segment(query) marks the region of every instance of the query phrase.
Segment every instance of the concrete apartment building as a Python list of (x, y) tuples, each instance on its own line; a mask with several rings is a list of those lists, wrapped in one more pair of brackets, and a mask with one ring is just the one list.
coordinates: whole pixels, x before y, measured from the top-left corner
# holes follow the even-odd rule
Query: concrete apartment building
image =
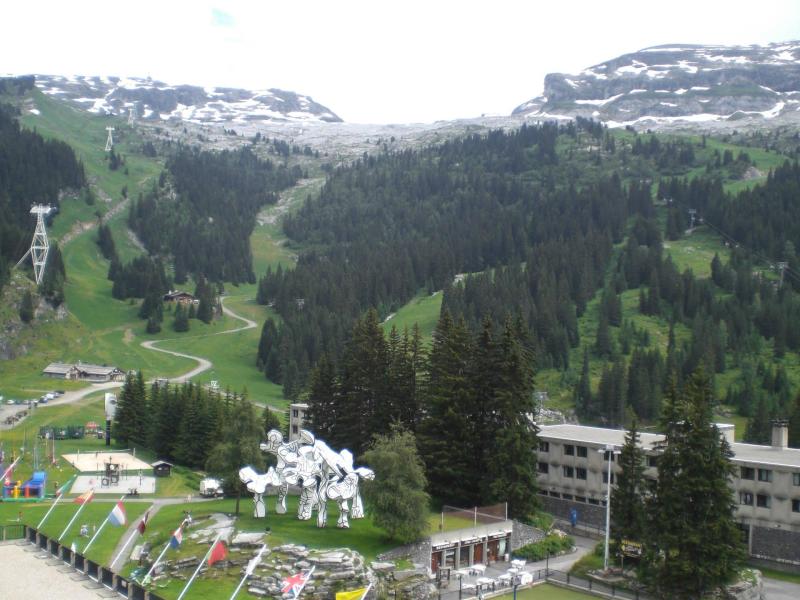
[[(787, 448), (788, 426), (784, 421), (773, 424), (772, 445), (765, 446), (733, 442), (734, 425), (718, 424), (719, 429), (731, 444), (736, 473), (731, 482), (737, 504), (736, 517), (746, 536), (749, 554), (755, 558), (800, 565), (800, 449)], [(575, 515), (579, 524), (603, 528), (605, 524), (605, 512), (608, 464), (606, 446), (622, 449), (626, 432), (621, 430), (566, 424), (540, 426), (538, 456), (538, 484), (544, 509), (560, 518), (568, 520)], [(661, 434), (641, 433), (640, 443), (646, 455), (645, 476), (654, 481), (657, 476), (658, 451), (654, 447), (664, 439)], [(612, 485), (617, 471), (616, 458), (612, 453)]]
[(308, 404), (304, 403), (293, 403), (289, 405), (289, 442), (299, 438), (299, 430), (307, 428), (306, 416), (308, 409)]

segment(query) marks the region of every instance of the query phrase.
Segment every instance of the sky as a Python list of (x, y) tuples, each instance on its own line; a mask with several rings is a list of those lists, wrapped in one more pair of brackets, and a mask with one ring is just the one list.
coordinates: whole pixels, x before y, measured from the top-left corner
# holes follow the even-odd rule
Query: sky
[(347, 121), (361, 123), (429, 122), (511, 112), (514, 107), (542, 93), (544, 76), (550, 72), (575, 72), (608, 59), (649, 46), (676, 43), (733, 44), (767, 43), (800, 39), (800, 1), (794, 0), (693, 0), (560, 2), (440, 0), (372, 0), (368, 1), (266, 0), (138, 0), (134, 2), (47, 0), (36, 2), (4, 2), (0, 9), (0, 73), (24, 74), (148, 76), (173, 84), (240, 87), (251, 89), (278, 88), (308, 95)]

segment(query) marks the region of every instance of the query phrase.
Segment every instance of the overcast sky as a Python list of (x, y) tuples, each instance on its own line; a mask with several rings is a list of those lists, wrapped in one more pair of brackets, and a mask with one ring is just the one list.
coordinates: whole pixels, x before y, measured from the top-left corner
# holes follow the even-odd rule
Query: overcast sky
[(168, 82), (259, 89), (275, 87), (309, 95), (347, 121), (366, 123), (424, 122), (492, 114), (508, 114), (517, 105), (541, 93), (547, 72), (574, 72), (627, 52), (665, 43), (752, 44), (800, 39), (800, 0), (723, 1), (693, 0), (561, 2), (437, 0), (364, 1), (326, 0), (175, 1), (8, 1), (0, 7), (0, 73), (23, 73), (148, 76)]

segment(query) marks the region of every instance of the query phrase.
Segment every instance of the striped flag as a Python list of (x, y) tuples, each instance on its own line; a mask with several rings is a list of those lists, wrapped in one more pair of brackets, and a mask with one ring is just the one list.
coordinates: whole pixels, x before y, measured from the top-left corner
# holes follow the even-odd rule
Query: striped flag
[(170, 545), (173, 549), (177, 549), (181, 545), (182, 541), (182, 525), (174, 532), (170, 540)]
[(127, 525), (127, 520), (126, 515), (123, 504), (121, 501), (116, 503), (109, 516), (109, 520), (112, 525), (117, 527)]
[(281, 592), (284, 594), (290, 594), (294, 598), (298, 597), (307, 583), (309, 581), (314, 570), (314, 566), (306, 573), (301, 572), (283, 579), (282, 583)]
[(150, 509), (148, 509), (142, 518), (137, 527), (138, 531), (139, 531), (140, 535), (144, 535), (149, 517), (149, 515)]
[(74, 499), (73, 502), (79, 504), (86, 504), (90, 502), (93, 498), (94, 493), (94, 489), (90, 489), (90, 490), (79, 496)]

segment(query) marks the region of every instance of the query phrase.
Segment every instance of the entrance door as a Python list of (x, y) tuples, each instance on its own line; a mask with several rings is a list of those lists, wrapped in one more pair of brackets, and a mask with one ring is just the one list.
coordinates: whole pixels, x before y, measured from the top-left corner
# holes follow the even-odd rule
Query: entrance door
[(473, 564), (483, 564), (483, 544), (479, 543), (474, 546), (474, 553)]
[(489, 562), (496, 562), (498, 559), (498, 540), (492, 540), (488, 542), (487, 551)]
[(438, 570), (442, 560), (442, 551), (438, 552), (432, 552), (431, 557), (431, 571), (435, 574)]

